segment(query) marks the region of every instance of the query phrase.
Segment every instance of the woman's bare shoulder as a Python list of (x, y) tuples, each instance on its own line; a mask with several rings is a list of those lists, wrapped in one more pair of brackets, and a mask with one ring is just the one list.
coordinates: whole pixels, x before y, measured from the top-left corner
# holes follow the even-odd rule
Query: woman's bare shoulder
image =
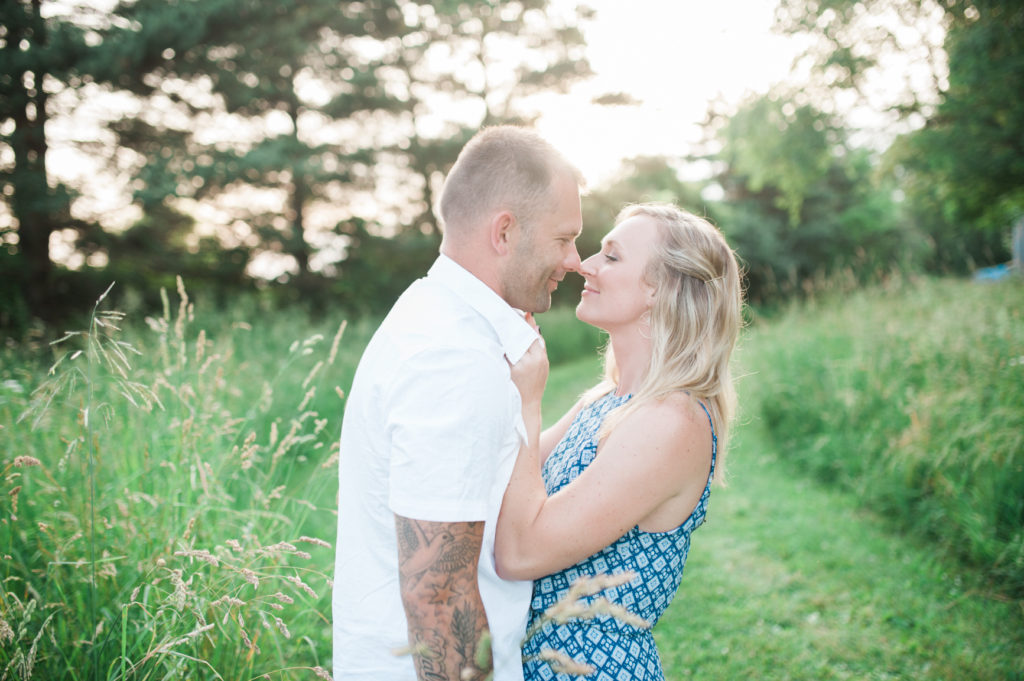
[(678, 434), (680, 431), (709, 430), (709, 421), (704, 409), (696, 398), (680, 390), (667, 395), (646, 400), (637, 406), (635, 413), (637, 421), (642, 423), (644, 427), (654, 427), (659, 431), (665, 431)]

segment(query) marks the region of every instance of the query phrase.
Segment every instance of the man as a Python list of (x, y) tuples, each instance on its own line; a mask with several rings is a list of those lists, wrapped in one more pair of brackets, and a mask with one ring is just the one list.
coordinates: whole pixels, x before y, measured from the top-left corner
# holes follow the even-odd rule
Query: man
[[(341, 437), (338, 535), (333, 607), (334, 631), (334, 678), (338, 681), (388, 681), (484, 679), (490, 665), (476, 666), (474, 655), (483, 630), (491, 632), (495, 681), (522, 681), (520, 649), (532, 587), (530, 582), (504, 582), (496, 576), (493, 558), (494, 523), (524, 433), (518, 393), (509, 376), (509, 362), (516, 363), (538, 336), (523, 314), (547, 311), (559, 280), (581, 265), (575, 242), (582, 229), (578, 172), (546, 142), (527, 129), (501, 125), (481, 131), (465, 146), (447, 178), (438, 205), (444, 232), (440, 255), (428, 274), (407, 289), (378, 329), (361, 359), (347, 403)], [(394, 655), (399, 648), (411, 648), (412, 655)]]

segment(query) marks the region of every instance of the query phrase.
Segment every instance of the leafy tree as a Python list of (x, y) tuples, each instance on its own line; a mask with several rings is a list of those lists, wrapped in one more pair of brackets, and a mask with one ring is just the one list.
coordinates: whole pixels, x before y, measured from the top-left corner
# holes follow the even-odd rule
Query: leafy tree
[(851, 147), (837, 118), (779, 93), (750, 98), (732, 115), (713, 110), (706, 125), (715, 138), (718, 149), (707, 156), (720, 169), (715, 179), (724, 191), (723, 201), (709, 209), (746, 265), (749, 298), (762, 302), (803, 290), (816, 277), (847, 268), (860, 278), (919, 257), (923, 241), (898, 219), (898, 210), (892, 199), (892, 187), (876, 180), (874, 169), (875, 161), (869, 151)]
[[(777, 24), (784, 31), (810, 34), (818, 39), (809, 53), (819, 76), (815, 83), (826, 88), (834, 99), (849, 91), (865, 94), (873, 72), (893, 56), (907, 57), (914, 48), (930, 66), (934, 85), (930, 92), (908, 87), (890, 104), (890, 112), (917, 128), (895, 143), (886, 162), (907, 194), (907, 214), (933, 241), (932, 267), (962, 269), (971, 264), (1005, 260), (1009, 256), (1005, 238), (1008, 226), (1024, 212), (1024, 106), (1018, 93), (1024, 90), (1024, 45), (1019, 38), (1024, 27), (1024, 4), (1011, 0), (781, 0)], [(916, 31), (917, 40), (906, 38)]]
[[(803, 89), (803, 103), (814, 102), (818, 109), (841, 114), (858, 105), (871, 107), (876, 115), (886, 108), (891, 115), (885, 124), (897, 126), (898, 122), (929, 116), (937, 102), (935, 94), (943, 88), (947, 72), (947, 62), (942, 43), (946, 8), (960, 0), (780, 0), (776, 12), (775, 28), (785, 33), (806, 35), (812, 40), (801, 60), (809, 67), (811, 76)], [(885, 83), (884, 91), (877, 86), (883, 79)]]
[(989, 1), (973, 2), (973, 11), (955, 15), (945, 39), (950, 61), (949, 85), (936, 112), (923, 129), (913, 134), (895, 156), (908, 171), (908, 193), (919, 214), (930, 219), (936, 246), (934, 260), (935, 266), (957, 268), (972, 262), (983, 264), (1008, 260), (1007, 228), (1024, 214), (1024, 103), (1019, 94), (1024, 91), (1024, 4)]
[(592, 16), (587, 7), (578, 7), (562, 15), (551, 14), (548, 0), (530, 0), (523, 2), (445, 2), (406, 7), (405, 17), (410, 33), (401, 41), (388, 42), (386, 89), (401, 93), (405, 107), (388, 113), (386, 124), (398, 140), (380, 150), (380, 166), (387, 173), (396, 174), (405, 192), (406, 205), (385, 228), (372, 216), (359, 217), (337, 225), (346, 240), (346, 257), (337, 266), (336, 298), (351, 306), (382, 312), (411, 280), (423, 272), (436, 255), (441, 232), (432, 209), (443, 178), (466, 141), (482, 126), (506, 123), (530, 124), (534, 116), (527, 102), (541, 92), (564, 92), (574, 82), (591, 74), (578, 24)]
[[(116, 243), (121, 250), (142, 242), (137, 238), (109, 238), (98, 224), (72, 216), (76, 190), (54, 180), (49, 164), (50, 140), (46, 126), (89, 96), (147, 82), (152, 90), (159, 86), (152, 71), (168, 53), (167, 41), (194, 28), (184, 5), (125, 1), (103, 11), (90, 2), (27, 0), (13, 0), (0, 4), (0, 187), (7, 212), (0, 213), (0, 240), (4, 272), (0, 321), (0, 327), (24, 325), (30, 316), (54, 318), (85, 300), (90, 301), (109, 284), (109, 279), (90, 286), (90, 272), (70, 274), (54, 267), (50, 253), (51, 234), (71, 228), (79, 233), (83, 251), (109, 254)], [(149, 19), (144, 24), (138, 19), (146, 8), (159, 5), (177, 20), (161, 24)], [(172, 244), (152, 244), (144, 251), (132, 251), (130, 255), (177, 252)], [(223, 2), (191, 3), (213, 13)], [(149, 232), (148, 240), (159, 236), (159, 232)]]

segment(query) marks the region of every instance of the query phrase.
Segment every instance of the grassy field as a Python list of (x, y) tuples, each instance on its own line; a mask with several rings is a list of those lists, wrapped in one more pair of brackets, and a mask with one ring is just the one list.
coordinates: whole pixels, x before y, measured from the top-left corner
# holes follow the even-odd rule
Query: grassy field
[(759, 426), (749, 425), (738, 434), (730, 487), (714, 491), (707, 524), (696, 533), (680, 591), (655, 631), (669, 679), (764, 679), (794, 681), (850, 680), (1007, 681), (1024, 679), (1024, 611), (1019, 603), (993, 591), (981, 574), (940, 555), (931, 545), (890, 530), (890, 524), (863, 507), (860, 498), (793, 475), (777, 447)]
[[(222, 313), (191, 308), (182, 291), (170, 294), (163, 315), (127, 321), (100, 305), (91, 326), (53, 346), (4, 348), (0, 364), (0, 679), (313, 679), (327, 676), (330, 665), (330, 600), (336, 489), (333, 467), (344, 391), (372, 324), (346, 328), (252, 308)], [(1023, 356), (1019, 293), (1011, 289), (979, 289), (963, 282), (927, 282), (907, 290), (858, 294), (839, 305), (807, 305), (750, 328), (743, 344), (742, 419), (731, 456), (729, 488), (714, 490), (708, 524), (697, 533), (680, 592), (656, 630), (669, 679), (1024, 679), (1024, 607), (974, 554), (951, 550), (949, 535), (928, 532), (865, 495), (861, 477), (838, 465), (821, 474), (820, 452), (832, 458), (895, 457), (902, 441), (918, 460), (926, 449), (909, 416), (940, 429), (949, 414), (935, 409), (962, 403), (947, 398), (942, 381), (978, 380), (959, 389), (981, 390), (997, 418), (987, 422), (989, 458), (1016, 466), (1013, 434), (1019, 415), (999, 392), (1019, 390), (1019, 373), (981, 372), (957, 348), (983, 343), (1003, 358), (994, 367), (1013, 372)], [(554, 359), (544, 413), (550, 422), (593, 382), (600, 368), (593, 350), (599, 338), (560, 311), (540, 318)], [(835, 429), (863, 428), (851, 417), (819, 412), (817, 436), (792, 428), (793, 419), (835, 407), (829, 399), (874, 406), (882, 369), (902, 381), (888, 393), (928, 399), (898, 403), (904, 421), (892, 418), (859, 440)], [(924, 320), (910, 330), (878, 323), (889, 317)], [(959, 485), (952, 455), (945, 456), (944, 479)], [(795, 411), (780, 410), (777, 396), (785, 388)], [(904, 475), (899, 467), (887, 462), (878, 469)], [(883, 447), (882, 454), (864, 451), (864, 442)], [(877, 412), (859, 407), (851, 410), (866, 419)], [(918, 360), (907, 365), (899, 346)]]
[[(858, 496), (795, 473), (759, 418), (749, 417), (736, 433), (728, 487), (714, 489), (707, 523), (695, 535), (680, 591), (654, 631), (668, 679), (759, 679), (785, 681), (859, 680), (971, 681), (1019, 681), (1024, 679), (1024, 604), (994, 590), (982, 571), (967, 567), (921, 539), (893, 530), (893, 523), (865, 508)], [(573, 401), (576, 389), (598, 370), (593, 360), (556, 367), (549, 382), (553, 398), (545, 404), (547, 420)], [(749, 376), (741, 400), (751, 392)]]
[(989, 285), (953, 280), (896, 282), (889, 289), (864, 291), (795, 308), (750, 333), (743, 371), (753, 373), (748, 390), (752, 418), (759, 418), (779, 455), (795, 471), (854, 493), (863, 503), (905, 530), (927, 539), (939, 551), (948, 552), (980, 568), (1001, 590), (1024, 599), (1024, 288), (1019, 280)]

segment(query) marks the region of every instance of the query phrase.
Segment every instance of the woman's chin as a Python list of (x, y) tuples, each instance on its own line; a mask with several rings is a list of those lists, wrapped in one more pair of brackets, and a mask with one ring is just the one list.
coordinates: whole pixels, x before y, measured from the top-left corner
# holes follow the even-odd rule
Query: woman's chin
[(576, 317), (581, 321), (590, 325), (604, 330), (603, 326), (589, 314), (585, 308), (583, 300), (576, 306)]

